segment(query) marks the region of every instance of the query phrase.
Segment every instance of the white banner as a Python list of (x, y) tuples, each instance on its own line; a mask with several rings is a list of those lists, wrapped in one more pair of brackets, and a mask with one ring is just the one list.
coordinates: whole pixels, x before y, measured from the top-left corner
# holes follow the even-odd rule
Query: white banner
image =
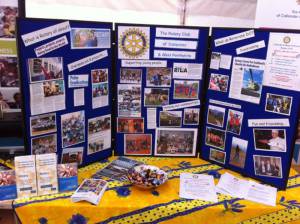
[(195, 39), (197, 39), (199, 34), (199, 30), (195, 29), (188, 29), (170, 28), (163, 28), (159, 27), (157, 28), (156, 29), (156, 37), (160, 37), (177, 38)]
[(48, 53), (64, 46), (68, 44), (68, 41), (66, 36), (63, 36), (48, 43), (40, 46), (34, 49), (37, 56), (38, 57), (39, 57)]
[(197, 41), (178, 40), (161, 39), (155, 39), (155, 47), (158, 48), (166, 48), (183, 49), (189, 49), (193, 50), (197, 48)]
[(122, 60), (121, 65), (122, 63), (122, 67), (167, 67), (167, 61), (163, 60)]
[(179, 59), (183, 59), (194, 60), (196, 56), (196, 52), (192, 51), (176, 51), (158, 50), (154, 50), (154, 58), (162, 58)]
[(290, 127), (289, 119), (249, 119), (248, 122), (248, 126), (251, 127)]
[(244, 32), (243, 32), (232, 35), (225, 37), (217, 39), (214, 42), (216, 47), (220, 46), (234, 42), (246, 39), (251, 38), (255, 36), (254, 30), (249, 30)]
[(263, 40), (261, 41), (260, 41), (253, 43), (240, 47), (236, 49), (236, 54), (238, 55), (248, 52), (252, 51), (262, 48), (266, 47), (265, 46), (265, 41)]
[(172, 104), (164, 106), (163, 105), (163, 110), (166, 111), (177, 109), (185, 108), (195, 106), (199, 106), (200, 104), (200, 100), (192, 100), (194, 101), (189, 101), (181, 103)]

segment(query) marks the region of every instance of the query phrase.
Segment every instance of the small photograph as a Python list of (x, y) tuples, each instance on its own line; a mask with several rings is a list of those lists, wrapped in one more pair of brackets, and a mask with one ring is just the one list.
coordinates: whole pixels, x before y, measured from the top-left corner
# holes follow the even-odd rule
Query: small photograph
[(159, 126), (162, 127), (181, 127), (182, 119), (182, 111), (160, 111), (160, 115)]
[(227, 92), (228, 89), (229, 77), (228, 75), (217, 74), (213, 74), (213, 72), (210, 77), (209, 87), (207, 87), (211, 90), (213, 90), (223, 92)]
[(20, 91), (21, 90), (17, 87), (13, 88), (0, 88), (0, 106), (3, 110), (8, 109), (21, 109), (22, 103), (22, 97)]
[(169, 103), (169, 89), (163, 88), (145, 88), (144, 91), (144, 103), (145, 107), (159, 107), (170, 104)]
[(140, 85), (132, 84), (119, 84), (118, 87), (118, 114), (119, 116), (128, 117), (140, 117), (141, 115), (141, 87)]
[(200, 109), (198, 108), (185, 108), (184, 111), (184, 117), (183, 124), (186, 125), (198, 125), (199, 123), (199, 119)]
[(28, 64), (29, 74), (31, 82), (45, 81), (49, 80), (58, 79), (62, 79), (63, 77), (63, 58), (61, 57), (50, 57), (48, 58), (32, 58), (28, 59)]
[(122, 68), (121, 67), (120, 74), (120, 83), (126, 83), (137, 84), (141, 84), (142, 80), (142, 69), (123, 68)]
[(260, 70), (247, 68), (244, 68), (243, 78), (243, 82), (241, 90), (241, 94), (244, 95), (256, 98), (259, 100), (261, 96), (262, 87), (263, 81), (263, 76), (264, 70)]
[(224, 123), (225, 111), (226, 110), (225, 108), (212, 105), (209, 105), (208, 109), (207, 122), (209, 124), (220, 127), (223, 127)]
[(257, 155), (253, 155), (254, 161), (254, 165), (255, 175), (260, 176), (265, 176), (269, 177), (282, 178), (282, 172), (281, 157), (263, 156)]
[(143, 133), (144, 131), (144, 118), (126, 118), (118, 117), (117, 120), (117, 132), (122, 133)]
[(210, 151), (210, 160), (220, 163), (225, 164), (226, 158), (226, 152), (221, 151), (211, 148)]
[(61, 163), (66, 164), (70, 163), (74, 163), (81, 164), (82, 163), (83, 155), (83, 147), (77, 147), (75, 148), (64, 148), (62, 152)]
[(127, 155), (151, 155), (152, 153), (152, 135), (150, 134), (125, 134), (124, 137), (124, 154)]
[(266, 95), (266, 102), (265, 111), (281, 114), (286, 115), (290, 115), (290, 113), (292, 105), (292, 97), (268, 93)]
[(212, 52), (211, 54), (210, 69), (214, 69), (218, 70), (220, 66), (221, 58), (221, 53), (219, 52)]
[(44, 97), (46, 98), (60, 95), (64, 95), (65, 91), (64, 84), (64, 80), (55, 80), (53, 81), (49, 81), (43, 82), (43, 87)]
[(237, 167), (244, 168), (246, 157), (247, 149), (248, 145), (248, 141), (246, 140), (234, 137), (233, 136), (232, 141), (230, 156), (230, 159), (229, 164), (230, 164)]
[(35, 116), (30, 118), (31, 136), (35, 136), (49, 133), (58, 131), (57, 130), (56, 123), (56, 114), (54, 113), (50, 113), (52, 114), (46, 114)]
[(85, 141), (85, 116), (84, 111), (77, 111), (79, 112), (74, 112), (66, 114), (61, 115), (61, 126), (62, 144), (62, 148), (66, 147), (80, 143)]
[(94, 84), (104, 82), (108, 82), (108, 69), (106, 68), (104, 69), (97, 69), (91, 70), (92, 79), (92, 83)]
[(55, 134), (50, 134), (52, 135), (47, 135), (39, 137), (33, 138), (31, 140), (31, 146), (32, 154), (35, 155), (40, 154), (55, 153), (57, 150), (57, 135)]
[(85, 28), (72, 28), (70, 33), (71, 37), (71, 49), (83, 49), (102, 48), (110, 48), (110, 31), (109, 29), (105, 29)]
[(253, 129), (254, 141), (256, 150), (268, 151), (285, 152), (286, 152), (286, 134), (285, 129)]
[(18, 74), (18, 68), (17, 57), (0, 57), (0, 87), (19, 87), (20, 82)]
[(111, 127), (111, 119), (110, 115), (103, 115), (105, 116), (95, 117), (97, 118), (88, 119), (88, 134), (91, 135), (100, 132), (106, 131), (110, 131)]
[[(0, 12), (0, 34), (0, 38), (15, 38), (16, 34), (15, 28), (16, 26), (16, 18), (18, 15), (18, 7), (15, 7), (13, 4), (11, 5), (2, 6), (5, 4), (2, 2), (1, 1)], [(11, 1), (6, 1), (7, 3)]]
[(196, 152), (197, 136), (197, 129), (191, 129), (171, 128), (157, 128), (156, 130), (155, 155), (162, 156), (195, 156)]
[(205, 141), (206, 145), (212, 146), (217, 148), (220, 149), (224, 150), (225, 146), (226, 134), (226, 132), (222, 130), (210, 127), (206, 127), (206, 139)]
[(102, 151), (106, 149), (105, 146), (105, 140), (100, 138), (96, 138), (94, 139), (89, 139), (88, 146), (88, 151), (87, 153), (88, 155)]
[(78, 168), (77, 163), (69, 163), (67, 164), (57, 164), (57, 172), (58, 178), (66, 178), (73, 177), (78, 175)]
[(173, 95), (174, 99), (198, 99), (199, 85), (199, 81), (183, 80), (174, 80), (174, 91)]
[(97, 84), (93, 84), (93, 85), (92, 89), (93, 88), (92, 92), (93, 98), (104, 96), (107, 96), (108, 94), (108, 83), (99, 83)]
[(153, 67), (149, 67), (148, 69), (147, 67), (146, 78), (146, 86), (155, 87), (169, 87), (171, 86), (171, 82), (172, 76), (171, 78), (172, 70), (173, 69), (164, 67), (159, 68)]
[(227, 131), (235, 134), (240, 135), (241, 128), (242, 126), (243, 116), (243, 112), (233, 110), (229, 109), (227, 123)]
[(14, 170), (8, 170), (4, 171), (0, 171), (0, 187), (14, 185), (16, 185), (16, 181), (15, 172)]

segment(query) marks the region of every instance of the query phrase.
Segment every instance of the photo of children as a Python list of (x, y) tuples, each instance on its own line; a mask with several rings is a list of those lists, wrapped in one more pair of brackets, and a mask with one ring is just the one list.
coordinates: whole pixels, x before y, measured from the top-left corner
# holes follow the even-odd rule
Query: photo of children
[(223, 92), (227, 92), (229, 80), (229, 76), (228, 75), (214, 74), (212, 73), (210, 77), (209, 87), (207, 87), (211, 90), (213, 90)]
[(92, 82), (93, 84), (98, 83), (104, 82), (108, 82), (108, 70), (107, 68), (105, 69), (97, 69), (91, 70)]
[(61, 162), (62, 164), (75, 163), (80, 164), (82, 163), (83, 155), (83, 147), (78, 147), (74, 148), (64, 148), (62, 152)]
[(196, 151), (196, 147), (197, 129), (191, 129), (171, 128), (156, 128), (156, 134), (155, 151), (155, 155), (166, 156), (195, 156)]
[(144, 118), (126, 118), (118, 117), (117, 120), (117, 132), (122, 133), (143, 133), (144, 131)]
[(64, 85), (64, 80), (55, 80), (53, 81), (49, 81), (43, 82), (43, 87), (44, 97), (50, 97), (60, 95), (64, 95), (65, 90)]
[(183, 124), (186, 125), (198, 125), (199, 123), (199, 117), (200, 109), (198, 108), (185, 108), (184, 111), (184, 119)]
[(225, 164), (226, 158), (226, 154), (225, 152), (214, 149), (211, 148), (210, 150), (210, 154), (209, 159), (216, 162), (220, 163)]
[(4, 3), (1, 3), (0, 10), (1, 19), (0, 20), (0, 38), (15, 38), (16, 31), (16, 18), (18, 15), (18, 7), (17, 7), (13, 5), (1, 5)]
[(207, 119), (207, 123), (215, 126), (222, 127), (223, 127), (224, 123), (225, 112), (225, 108), (212, 105), (209, 105), (208, 110)]
[(248, 141), (246, 140), (234, 137), (232, 139), (231, 151), (230, 154), (230, 159), (229, 164), (242, 168), (244, 168), (246, 157), (247, 149), (248, 145)]
[(254, 141), (256, 150), (269, 151), (286, 152), (286, 134), (284, 129), (253, 129)]
[(77, 111), (79, 112), (74, 112), (66, 114), (61, 115), (61, 126), (62, 146), (63, 148), (66, 147), (80, 143), (85, 141), (85, 116), (84, 111)]
[(128, 83), (137, 84), (141, 84), (142, 80), (142, 69), (123, 68), (122, 68), (121, 67), (120, 74), (120, 83)]
[(30, 79), (31, 82), (44, 81), (56, 79), (62, 79), (63, 77), (63, 58), (61, 57), (52, 57), (50, 58), (32, 58), (28, 59), (28, 67), (29, 71)]
[(163, 88), (145, 88), (144, 91), (144, 106), (147, 107), (159, 107), (170, 104), (169, 103), (169, 89)]
[(229, 109), (227, 121), (227, 131), (235, 134), (240, 135), (241, 128), (243, 120), (243, 112), (233, 110)]
[(182, 111), (160, 111), (160, 115), (159, 126), (162, 127), (181, 127), (182, 115)]
[(19, 87), (19, 83), (20, 83), (18, 75), (18, 69), (17, 58), (15, 57), (0, 57), (0, 88), (5, 87)]
[(244, 95), (256, 98), (259, 100), (261, 96), (262, 86), (263, 80), (263, 76), (264, 70), (260, 70), (249, 68), (244, 68), (243, 78), (243, 82), (241, 91), (241, 95)]
[(33, 155), (40, 154), (55, 153), (57, 150), (57, 135), (55, 134), (50, 134), (52, 135), (47, 135), (39, 137), (33, 138), (31, 140), (31, 147), (32, 153)]
[(152, 153), (152, 135), (150, 134), (125, 134), (124, 137), (124, 154), (127, 155), (151, 155)]
[(174, 91), (173, 95), (174, 99), (198, 99), (199, 85), (199, 81), (183, 80), (174, 80)]
[(206, 145), (212, 146), (220, 149), (224, 150), (225, 145), (226, 135), (225, 131), (218, 129), (210, 127), (206, 127), (206, 139), (205, 141)]
[(35, 136), (49, 133), (58, 131), (57, 130), (56, 125), (56, 114), (54, 113), (50, 113), (52, 114), (45, 114), (37, 116), (32, 117), (30, 118), (31, 136)]
[(16, 181), (15, 172), (14, 170), (7, 170), (3, 171), (0, 171), (0, 187), (14, 185), (16, 185)]
[(254, 160), (254, 165), (255, 175), (260, 176), (265, 176), (278, 178), (282, 178), (282, 172), (281, 157), (263, 156), (257, 155), (255, 155), (253, 156)]
[(147, 74), (146, 82), (146, 86), (155, 87), (170, 87), (171, 85), (171, 74), (172, 70), (171, 68), (167, 68), (161, 67), (163, 68), (149, 67), (151, 68), (147, 68), (147, 71), (146, 76)]
[(140, 117), (141, 115), (141, 87), (140, 85), (132, 84), (119, 84), (118, 87), (118, 114), (119, 116), (128, 117)]
[(290, 113), (292, 105), (292, 97), (288, 96), (284, 96), (275, 94), (267, 93), (266, 96), (266, 104), (265, 111), (281, 114), (286, 115), (290, 115)]

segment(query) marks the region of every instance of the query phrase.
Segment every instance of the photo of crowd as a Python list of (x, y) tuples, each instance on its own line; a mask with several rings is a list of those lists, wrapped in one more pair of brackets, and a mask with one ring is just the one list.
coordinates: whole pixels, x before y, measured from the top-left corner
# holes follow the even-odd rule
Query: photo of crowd
[(225, 108), (212, 105), (209, 105), (208, 109), (207, 122), (209, 124), (214, 125), (219, 127), (223, 127), (224, 123), (225, 112)]
[(120, 83), (125, 83), (140, 84), (142, 81), (142, 69), (121, 68), (120, 73)]
[(266, 96), (266, 105), (265, 109), (266, 111), (281, 114), (286, 115), (290, 115), (291, 108), (292, 104), (292, 97), (288, 96), (277, 95), (275, 94), (267, 93)]
[(286, 134), (284, 129), (255, 129), (253, 130), (254, 136), (255, 148), (256, 150), (271, 151), (286, 152)]
[(246, 158), (246, 154), (248, 145), (248, 141), (246, 140), (234, 137), (232, 139), (231, 151), (230, 155), (230, 159), (229, 164), (242, 168), (244, 168)]
[(119, 117), (117, 121), (117, 127), (118, 127), (117, 131), (120, 133), (143, 133), (144, 131), (144, 119), (142, 118), (123, 118)]
[(16, 185), (16, 181), (15, 172), (14, 170), (8, 170), (4, 171), (0, 171), (0, 187), (14, 185)]
[(18, 71), (18, 67), (17, 58), (15, 57), (0, 57), (0, 88), (7, 87), (19, 87), (20, 82), (19, 80)]
[(229, 109), (227, 123), (227, 131), (236, 134), (240, 134), (243, 118), (243, 112), (233, 110)]
[(87, 154), (89, 155), (100, 151), (104, 150), (104, 140), (102, 139), (93, 139), (95, 140), (90, 140), (88, 144), (88, 150)]
[(227, 92), (228, 87), (229, 77), (228, 75), (215, 74), (211, 74), (210, 79), (209, 85), (209, 89), (212, 90), (224, 92)]
[(160, 111), (160, 120), (159, 125), (162, 127), (181, 127), (182, 115), (182, 111)]
[(211, 148), (210, 151), (210, 157), (209, 155), (210, 160), (220, 163), (225, 164), (226, 158), (226, 153), (222, 151), (221, 151)]
[(160, 68), (150, 67), (152, 68), (147, 68), (147, 71), (146, 86), (163, 87), (170, 87), (171, 85), (171, 77), (172, 69), (170, 68), (163, 68), (165, 67)]
[(282, 178), (282, 174), (281, 157), (263, 156), (255, 155), (253, 156), (254, 160), (254, 165), (255, 175), (262, 176), (274, 177), (278, 178)]
[(103, 83), (93, 84), (92, 91), (93, 98), (104, 96), (108, 96), (108, 83), (106, 82), (107, 83)]
[(85, 141), (85, 118), (84, 111), (77, 111), (79, 112), (75, 112), (61, 115), (61, 129), (62, 143), (62, 147), (66, 147), (80, 143)]
[(152, 135), (150, 134), (125, 134), (124, 137), (124, 146), (125, 150), (124, 154), (127, 155), (151, 155), (152, 151)]
[(124, 84), (119, 84), (118, 87), (118, 114), (119, 116), (140, 117), (141, 113), (141, 87), (140, 85), (132, 84), (128, 85)]
[(31, 117), (30, 122), (32, 123), (30, 124), (31, 130), (31, 136), (41, 135), (44, 134), (54, 132), (56, 132), (57, 128), (56, 127), (56, 117), (55, 113), (50, 113), (52, 114), (38, 115), (40, 116)]
[(53, 135), (49, 135), (33, 138), (32, 137), (31, 144), (32, 155), (40, 154), (55, 153), (57, 150), (57, 135), (55, 134), (51, 134)]
[(144, 91), (144, 103), (145, 107), (159, 107), (170, 104), (169, 103), (169, 89), (163, 88), (145, 88)]
[(100, 132), (105, 131), (109, 131), (111, 128), (111, 119), (110, 115), (104, 115), (106, 116), (102, 116), (94, 118), (88, 120), (88, 133), (89, 135)]
[(95, 83), (108, 82), (108, 70), (107, 68), (105, 69), (97, 69), (91, 70), (92, 79), (92, 83), (95, 84)]
[(77, 147), (75, 148), (67, 148), (63, 149), (61, 160), (62, 165), (63, 164), (74, 163), (80, 164), (82, 163), (83, 155), (83, 147)]
[(60, 95), (64, 95), (65, 90), (64, 85), (64, 80), (55, 80), (53, 81), (49, 81), (43, 82), (43, 87), (44, 97), (50, 97)]
[(185, 108), (184, 111), (184, 120), (183, 124), (186, 125), (198, 125), (199, 123), (199, 117), (200, 109), (198, 108)]
[(174, 83), (174, 99), (198, 99), (199, 85), (199, 81), (195, 81), (179, 80), (175, 80)]
[(226, 135), (225, 131), (218, 129), (210, 127), (206, 127), (206, 139), (205, 141), (206, 145), (212, 146), (220, 149), (224, 150), (225, 144)]
[(18, 8), (13, 6), (0, 6), (0, 38), (15, 38), (16, 32), (16, 18), (18, 15)]

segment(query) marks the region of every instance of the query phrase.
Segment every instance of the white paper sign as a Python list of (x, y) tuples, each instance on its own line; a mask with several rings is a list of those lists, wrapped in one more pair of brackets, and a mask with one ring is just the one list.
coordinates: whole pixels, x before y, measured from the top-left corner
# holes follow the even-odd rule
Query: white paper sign
[(290, 127), (289, 119), (249, 119), (248, 122), (248, 126), (251, 127)]
[(215, 104), (225, 106), (234, 108), (239, 109), (241, 109), (241, 105), (229, 103), (217, 100), (211, 99), (208, 101), (212, 104)]
[(197, 29), (192, 29), (168, 28), (163, 28), (159, 27), (157, 28), (156, 29), (156, 37), (160, 37), (177, 38), (195, 39), (197, 39), (199, 35), (199, 30)]
[(157, 115), (156, 108), (147, 108), (147, 129), (156, 129)]
[(243, 32), (239, 33), (229, 36), (217, 39), (214, 42), (216, 47), (220, 46), (234, 42), (246, 39), (251, 38), (255, 36), (255, 34), (254, 30), (250, 30)]
[(85, 104), (84, 95), (84, 88), (79, 88), (81, 89), (74, 89), (74, 107), (79, 106), (83, 106)]
[(263, 40), (261, 41), (260, 41), (253, 43), (240, 47), (236, 49), (236, 54), (238, 55), (252, 51), (266, 47), (265, 46), (265, 41)]
[(172, 104), (164, 106), (163, 105), (163, 110), (166, 111), (178, 109), (185, 108), (189, 107), (196, 106), (200, 105), (200, 100), (192, 100), (194, 101), (189, 101), (181, 103)]
[(202, 74), (203, 64), (193, 63), (174, 63), (173, 66), (173, 78), (176, 79), (194, 79), (201, 80), (202, 78)]
[(42, 41), (48, 39), (65, 33), (70, 32), (70, 26), (69, 21), (65, 21), (67, 22), (64, 22), (51, 26), (26, 34), (22, 35), (21, 37), (26, 47), (31, 45)]
[(154, 50), (154, 58), (164, 58), (177, 59), (181, 59), (194, 60), (196, 56), (196, 52), (190, 51), (177, 51), (159, 50)]
[(103, 58), (104, 58), (108, 56), (108, 54), (107, 50), (105, 50), (100, 52), (84, 58), (69, 64), (68, 65), (68, 69), (70, 72), (87, 65), (92, 63)]
[(85, 87), (89, 85), (89, 75), (87, 74), (77, 74), (79, 75), (75, 74), (77, 75), (69, 75), (68, 78), (68, 87), (70, 88)]
[(167, 61), (165, 60), (123, 60), (121, 61), (122, 67), (167, 67)]
[(232, 57), (231, 55), (221, 54), (220, 62), (219, 67), (225, 69), (230, 69), (231, 65)]
[(161, 39), (155, 39), (155, 47), (160, 48), (166, 48), (183, 49), (191, 49), (193, 50), (197, 48), (197, 41), (178, 40)]
[(39, 57), (48, 53), (64, 46), (68, 44), (68, 41), (66, 36), (63, 36), (48, 43), (40, 46), (34, 49), (37, 56), (38, 57)]

